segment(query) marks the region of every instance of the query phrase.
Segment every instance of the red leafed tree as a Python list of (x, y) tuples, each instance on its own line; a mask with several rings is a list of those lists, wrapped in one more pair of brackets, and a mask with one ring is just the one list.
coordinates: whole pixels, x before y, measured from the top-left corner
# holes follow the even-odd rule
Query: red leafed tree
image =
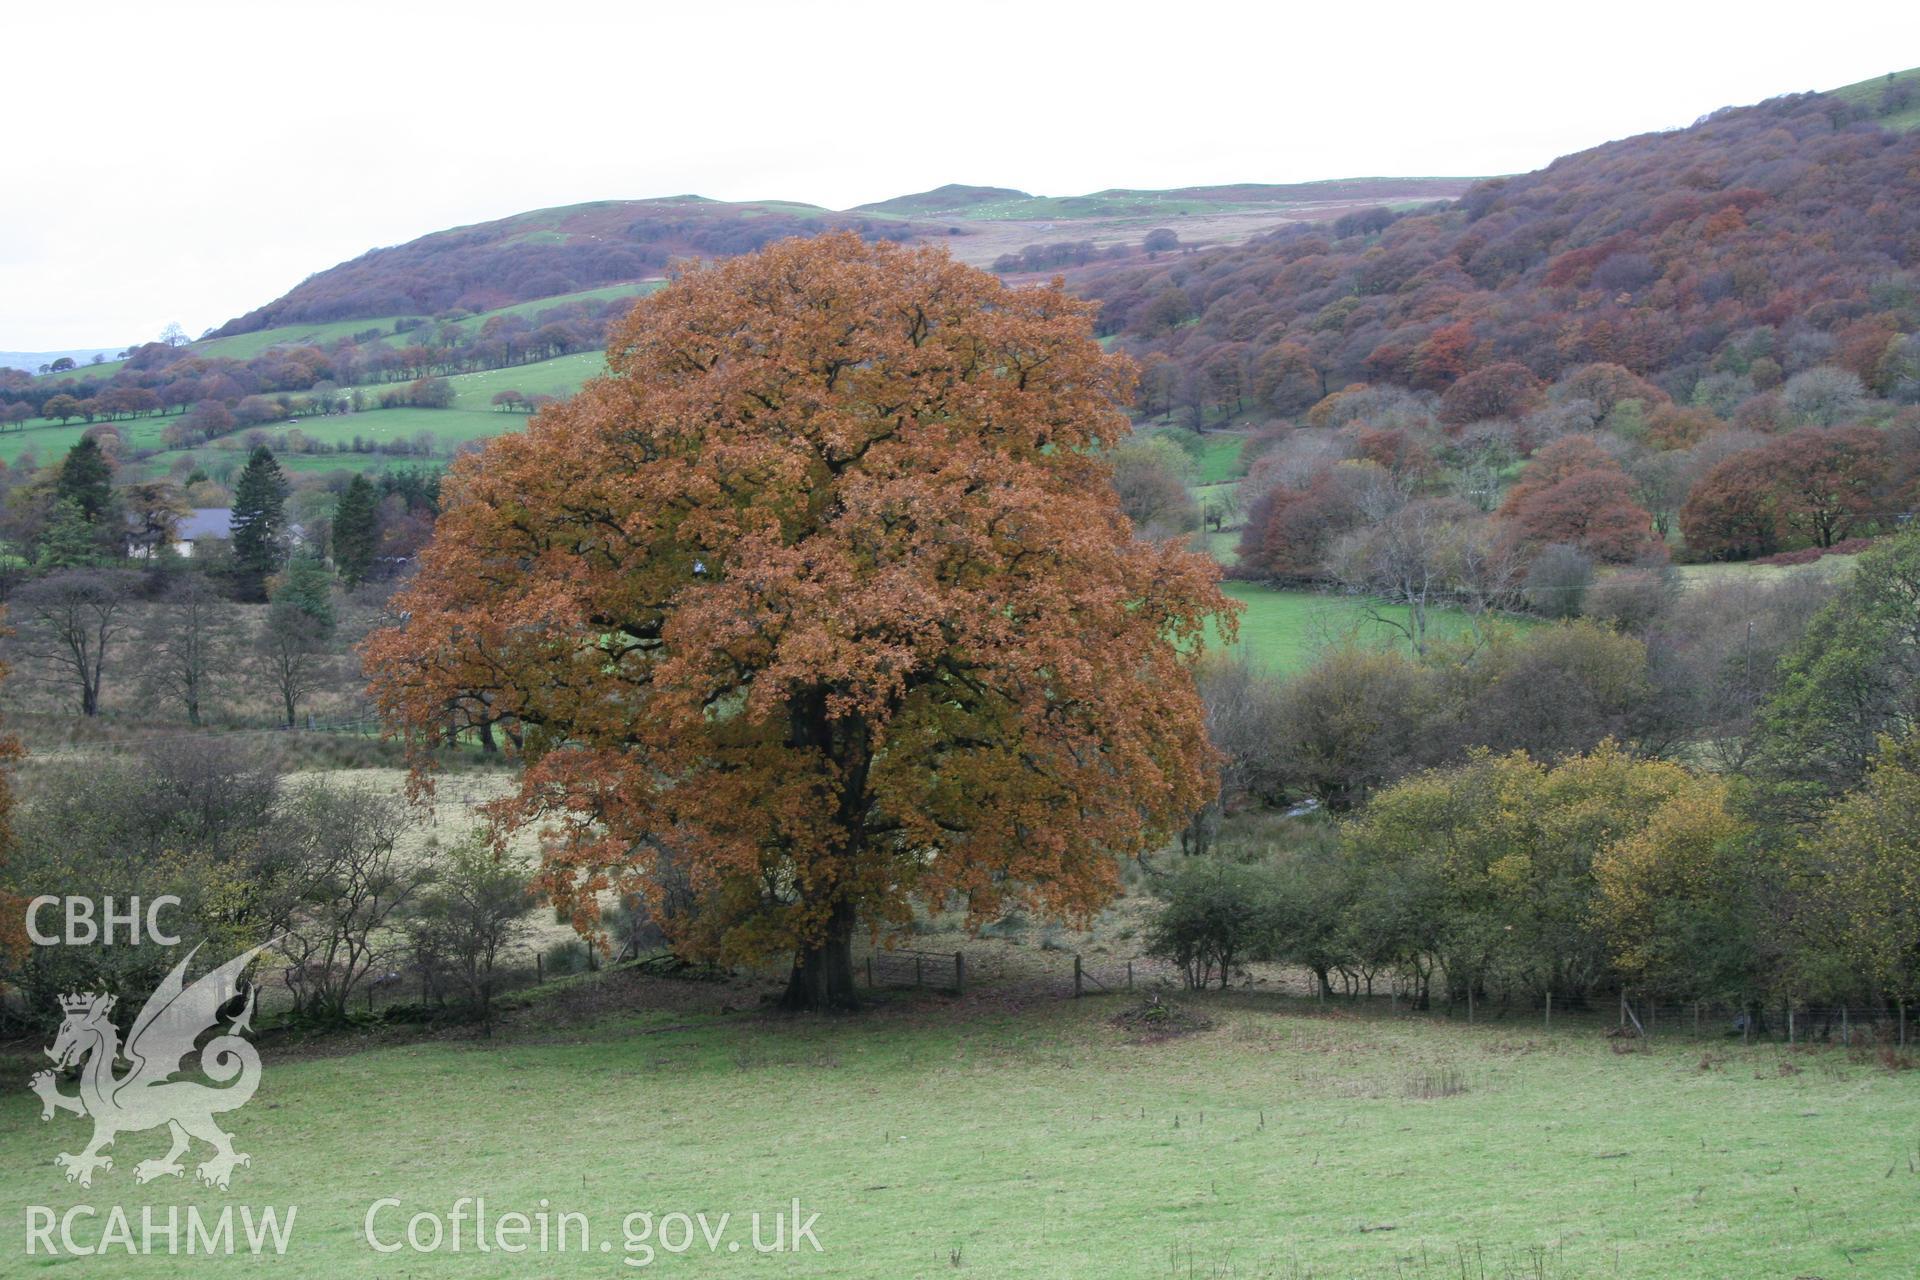
[(1852, 535), (1859, 524), (1872, 521), (1892, 467), (1886, 434), (1873, 428), (1856, 426), (1825, 429), (1815, 427), (1801, 428), (1764, 446), (1770, 473), (1775, 477), (1781, 499), (1780, 512), (1787, 525), (1823, 548)]
[(1323, 374), (1306, 348), (1294, 343), (1282, 343), (1261, 353), (1253, 365), (1253, 392), (1265, 407), (1284, 417), (1291, 417), (1304, 412), (1326, 395), (1326, 386)]
[(1783, 538), (1778, 487), (1763, 449), (1750, 449), (1725, 457), (1692, 486), (1680, 512), (1680, 526), (1688, 549), (1696, 555), (1719, 560), (1735, 560), (1770, 554), (1781, 549)]
[(1420, 477), (1432, 471), (1436, 463), (1430, 451), (1406, 429), (1360, 427), (1351, 431), (1353, 445), (1359, 457), (1377, 464), (1396, 477)]
[(1286, 581), (1321, 578), (1325, 575), (1327, 554), (1334, 541), (1362, 521), (1358, 485), (1339, 473), (1340, 469), (1330, 468), (1319, 471), (1302, 489), (1279, 485), (1256, 498), (1250, 509), (1239, 547), (1240, 570), (1266, 579)]
[(1442, 397), (1439, 413), (1440, 421), (1457, 427), (1481, 420), (1517, 418), (1544, 403), (1545, 393), (1542, 383), (1525, 365), (1504, 361), (1470, 373), (1448, 387)]
[(1653, 530), (1652, 516), (1632, 498), (1632, 480), (1589, 436), (1565, 436), (1539, 451), (1505, 498), (1500, 515), (1521, 538), (1537, 544), (1561, 543), (1577, 546), (1601, 561), (1631, 563), (1664, 556), (1666, 550)]
[(1418, 346), (1413, 357), (1414, 385), (1426, 389), (1440, 390), (1448, 387), (1469, 373), (1472, 366), (1475, 343), (1470, 323), (1460, 321), (1439, 329)]
[(1208, 619), (1234, 620), (1210, 560), (1180, 547), (1133, 541), (1097, 451), (1124, 436), (1131, 365), (1102, 352), (1090, 333), (1093, 307), (1050, 287), (1014, 290), (934, 249), (908, 250), (843, 234), (790, 242), (689, 273), (636, 307), (611, 336), (608, 375), (450, 470), (444, 515), (399, 606), (406, 620), (366, 644), (379, 705), (419, 744), (479, 706), (528, 746), (522, 787), (494, 811), (505, 828), (538, 824), (547, 834), (540, 882), (587, 929), (603, 890), (662, 896), (669, 880), (689, 885), (698, 909), (666, 919), (687, 944), (729, 961), (792, 954), (789, 1008), (852, 1005), (850, 943), (857, 930), (904, 926), (913, 902), (963, 902), (976, 922), (1018, 903), (1083, 918), (1116, 891), (1116, 858), (1162, 841), (1211, 795), (1214, 760), (1191, 673)]
[(1608, 363), (1592, 363), (1569, 371), (1556, 382), (1555, 395), (1568, 399), (1582, 399), (1591, 402), (1602, 416), (1609, 413), (1624, 400), (1638, 400), (1647, 411), (1669, 402), (1669, 397), (1663, 392), (1620, 365)]

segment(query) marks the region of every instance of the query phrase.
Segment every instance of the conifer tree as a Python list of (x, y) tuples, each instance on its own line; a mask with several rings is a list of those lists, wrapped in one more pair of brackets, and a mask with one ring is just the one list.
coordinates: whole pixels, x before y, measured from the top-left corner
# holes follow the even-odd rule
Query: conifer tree
[(240, 593), (245, 599), (262, 600), (266, 597), (266, 578), (284, 563), (286, 535), (285, 498), (288, 489), (284, 474), (268, 449), (263, 446), (256, 448), (236, 482), (232, 514), (232, 551)]

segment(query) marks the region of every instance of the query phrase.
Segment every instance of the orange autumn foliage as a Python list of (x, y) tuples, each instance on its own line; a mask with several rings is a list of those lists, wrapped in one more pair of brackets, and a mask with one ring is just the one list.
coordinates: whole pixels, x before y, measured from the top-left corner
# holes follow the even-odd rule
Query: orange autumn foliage
[(1012, 289), (934, 249), (910, 250), (836, 234), (693, 270), (635, 308), (608, 345), (611, 373), (450, 469), (444, 511), (415, 581), (396, 602), (406, 621), (369, 639), (365, 652), (382, 712), (420, 744), (479, 702), (529, 746), (522, 788), (494, 812), (505, 829), (540, 824), (547, 834), (540, 884), (589, 926), (594, 894), (609, 889), (661, 898), (665, 869), (689, 880), (700, 910), (668, 920), (686, 945), (729, 960), (795, 954), (789, 1006), (850, 1004), (848, 945), (857, 920), (878, 931), (906, 924), (912, 902), (964, 901), (976, 923), (1019, 903), (1073, 918), (1095, 911), (1117, 890), (1116, 858), (1159, 843), (1211, 794), (1214, 763), (1191, 673), (1208, 618), (1234, 623), (1211, 561), (1177, 546), (1133, 541), (1098, 452), (1126, 434), (1132, 364), (1105, 354), (1091, 336), (1092, 307), (1055, 288)]
[(1569, 434), (1539, 450), (1508, 493), (1499, 514), (1522, 539), (1537, 545), (1559, 543), (1574, 546), (1599, 560), (1620, 564), (1665, 557), (1665, 549), (1653, 531), (1651, 516), (1633, 500), (1630, 481), (1621, 467), (1589, 437)]

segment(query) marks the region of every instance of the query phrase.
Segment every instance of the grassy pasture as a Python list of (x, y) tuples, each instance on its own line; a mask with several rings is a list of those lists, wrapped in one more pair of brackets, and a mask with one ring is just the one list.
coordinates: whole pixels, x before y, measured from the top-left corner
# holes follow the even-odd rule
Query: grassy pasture
[(477, 327), (493, 316), (519, 315), (531, 319), (541, 312), (574, 302), (604, 300), (648, 294), (662, 287), (665, 281), (654, 280), (613, 285), (516, 304), (480, 314), (462, 323), (463, 327)]
[[(449, 377), (455, 392), (454, 407), (445, 411), (409, 408), (369, 409), (353, 414), (275, 423), (236, 431), (189, 452), (208, 453), (229, 445), (239, 449), (252, 430), (264, 431), (271, 439), (295, 429), (316, 440), (341, 444), (355, 437), (378, 441), (407, 439), (421, 431), (432, 432), (444, 450), (525, 427), (526, 415), (493, 410), (489, 400), (499, 390), (513, 388), (527, 394), (570, 395), (587, 379), (605, 371), (604, 354), (596, 350), (530, 364)], [(54, 460), (78, 441), (90, 425), (76, 420), (62, 426), (48, 419), (30, 420), (22, 429), (0, 432), (0, 460), (11, 466), (30, 450), (42, 465)], [(163, 433), (181, 415), (171, 414), (113, 422), (129, 448), (159, 450), (145, 465), (147, 474), (162, 475), (183, 451), (164, 450)], [(319, 458), (290, 454), (278, 456), (282, 466), (292, 470), (382, 470), (395, 460), (378, 455), (351, 454)], [(383, 387), (364, 388), (369, 399), (376, 401)]]
[[(54, 462), (81, 439), (91, 425), (76, 419), (62, 425), (46, 419), (32, 419), (22, 429), (0, 432), (0, 460), (13, 467), (25, 453), (32, 452), (40, 465)], [(180, 415), (176, 413), (116, 421), (112, 424), (131, 448), (160, 450), (163, 446), (161, 435)]]
[[(525, 415), (475, 409), (452, 408), (444, 410), (403, 407), (316, 418), (303, 418), (294, 424), (276, 423), (260, 427), (271, 439), (294, 429), (314, 440), (338, 444), (359, 438), (382, 441), (406, 439), (424, 430), (433, 434), (443, 450), (471, 440), (484, 438), (524, 426)], [(242, 441), (251, 432), (243, 431), (221, 438)], [(353, 467), (352, 457), (365, 455), (348, 455), (336, 464)]]
[(574, 354), (536, 363), (457, 375), (448, 379), (455, 391), (455, 409), (493, 412), (496, 417), (516, 417), (492, 409), (490, 397), (502, 390), (513, 389), (529, 395), (569, 396), (587, 380), (606, 372), (605, 352), (595, 351)]
[[(1257, 665), (1282, 674), (1310, 665), (1320, 650), (1349, 639), (1381, 644), (1405, 643), (1405, 637), (1393, 626), (1370, 615), (1367, 600), (1304, 590), (1281, 589), (1235, 580), (1223, 584), (1224, 593), (1243, 604), (1237, 650)], [(1456, 609), (1433, 610), (1429, 623), (1429, 636), (1436, 638), (1459, 634), (1467, 628), (1467, 616)], [(1405, 607), (1381, 607), (1382, 617), (1399, 621), (1408, 617)]]
[[(1196, 1035), (1152, 1041), (1110, 1023), (1127, 998), (1003, 1000), (988, 992), (951, 1006), (900, 1001), (856, 1018), (787, 1020), (689, 1006), (658, 984), (640, 1000), (568, 1023), (510, 1025), (488, 1044), (452, 1038), (316, 1057), (270, 1054), (257, 1097), (223, 1121), (252, 1159), (226, 1196), (170, 1177), (136, 1187), (131, 1166), (165, 1149), (162, 1133), (124, 1134), (90, 1191), (64, 1184), (51, 1156), (84, 1143), (85, 1122), (66, 1115), (45, 1125), (25, 1088), (0, 1097), (0, 1193), (15, 1205), (127, 1205), (138, 1230), (139, 1206), (298, 1205), (292, 1247), (271, 1269), (282, 1277), (623, 1275), (622, 1218), (635, 1211), (748, 1215), (801, 1201), (823, 1249), (773, 1261), (743, 1250), (654, 1257), (669, 1275), (778, 1274), (877, 1280), (952, 1273), (1023, 1277), (1615, 1277), (1649, 1280), (1776, 1276), (1910, 1277), (1920, 1238), (1912, 1204), (1920, 1185), (1920, 1095), (1911, 1078), (1830, 1050), (1683, 1041), (1623, 1055), (1592, 1026), (1543, 1032), (1533, 1021), (1463, 1023), (1243, 993), (1184, 998), (1215, 1024)], [(579, 1210), (610, 1249), (503, 1260), (472, 1251), (380, 1256), (361, 1237), (368, 1206), (385, 1196), (404, 1202), (380, 1221), (389, 1239), (418, 1211), (446, 1214), (458, 1196), (485, 1196), (490, 1211)], [(255, 1260), (109, 1255), (84, 1262), (87, 1275), (179, 1278), (251, 1274)], [(1465, 1089), (1428, 1098), (1420, 1083), (1446, 1071)]]
[(1742, 581), (1774, 582), (1786, 577), (1807, 574), (1838, 581), (1853, 572), (1859, 557), (1852, 555), (1829, 555), (1803, 565), (1775, 565), (1748, 563), (1707, 563), (1675, 566), (1674, 572), (1685, 586), (1692, 588)]
[[(196, 356), (251, 359), (276, 346), (326, 344), (371, 329), (381, 330), (387, 341), (405, 345), (410, 335), (394, 335), (394, 326), (403, 316), (391, 316), (322, 322), (300, 322), (227, 337), (207, 339), (190, 344), (188, 350)], [(575, 302), (610, 299), (652, 293), (664, 283), (658, 280), (612, 285), (520, 303), (477, 314), (459, 323), (461, 329), (476, 330), (493, 316), (518, 315), (531, 319), (541, 312)], [(115, 360), (96, 365), (84, 365), (68, 373), (43, 375), (46, 379), (105, 377), (122, 368), (125, 362)]]
[(1887, 116), (1875, 116), (1875, 122), (1887, 128), (1902, 131), (1920, 128), (1920, 69), (1909, 69), (1887, 75), (1879, 76), (1831, 91), (1834, 97), (1877, 110), (1883, 93), (1893, 84), (1905, 84), (1915, 92), (1916, 97), (1911, 106)]
[(1202, 452), (1197, 466), (1196, 483), (1201, 486), (1222, 484), (1241, 475), (1241, 456), (1248, 437), (1243, 436), (1211, 434), (1203, 437)]

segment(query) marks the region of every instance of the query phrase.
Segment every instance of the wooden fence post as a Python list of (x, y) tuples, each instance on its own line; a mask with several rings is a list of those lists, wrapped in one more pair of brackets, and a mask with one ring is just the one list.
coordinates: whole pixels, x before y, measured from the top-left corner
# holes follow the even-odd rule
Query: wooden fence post
[(873, 958), (870, 953), (865, 962), (867, 983), (870, 990), (874, 988), (874, 975)]
[(543, 960), (543, 954), (536, 952), (536, 979), (537, 983), (544, 983)]
[(1627, 998), (1623, 987), (1619, 995), (1619, 1026), (1623, 1031), (1627, 1024)]
[(1549, 1034), (1551, 1030), (1552, 998), (1552, 994), (1550, 990), (1546, 993), (1545, 1000), (1545, 1029)]
[(1787, 1010), (1787, 1018), (1788, 1040), (1790, 1045), (1794, 1043), (1795, 1037), (1794, 1009), (1789, 999)]
[(914, 962), (915, 966), (915, 970), (914, 985), (916, 989), (920, 988), (923, 984), (923, 971), (922, 957), (916, 954)]
[(1475, 1001), (1474, 984), (1470, 978), (1468, 990), (1468, 999), (1469, 1025), (1473, 1024), (1475, 1020)]
[(1126, 980), (1128, 989), (1131, 990), (1133, 986), (1133, 962), (1130, 958), (1127, 962), (1127, 966), (1126, 970), (1127, 976)]
[(954, 987), (956, 994), (964, 994), (964, 955), (957, 951), (954, 955)]
[(1082, 958), (1077, 952), (1074, 956), (1073, 974), (1074, 988), (1074, 998), (1080, 998), (1082, 994)]

